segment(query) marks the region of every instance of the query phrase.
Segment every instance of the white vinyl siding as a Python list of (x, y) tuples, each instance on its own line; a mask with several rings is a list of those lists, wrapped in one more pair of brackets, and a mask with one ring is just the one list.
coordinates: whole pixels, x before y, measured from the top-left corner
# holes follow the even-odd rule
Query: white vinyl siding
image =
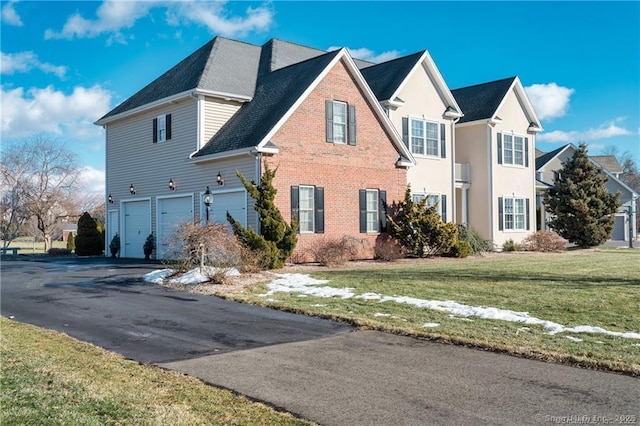
[(207, 143), (218, 131), (238, 110), (241, 106), (240, 102), (229, 101), (225, 101), (218, 99), (207, 97), (206, 96), (204, 106), (204, 143)]

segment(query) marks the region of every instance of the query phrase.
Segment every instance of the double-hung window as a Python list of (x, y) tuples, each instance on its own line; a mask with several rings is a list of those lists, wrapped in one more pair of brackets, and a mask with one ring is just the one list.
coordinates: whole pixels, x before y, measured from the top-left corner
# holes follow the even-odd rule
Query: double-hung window
[(291, 186), (291, 211), (292, 219), (295, 218), (298, 223), (298, 233), (324, 233), (324, 188), (322, 187), (307, 185), (301, 185), (299, 186)]
[(412, 154), (419, 156), (442, 157), (443, 159), (446, 155), (446, 146), (444, 124), (411, 117), (403, 117), (402, 121), (403, 131), (403, 139), (410, 150)]
[(153, 119), (153, 143), (163, 142), (167, 140), (171, 139), (171, 114), (166, 114), (164, 115), (160, 115)]
[(437, 212), (442, 218), (443, 221), (446, 222), (446, 195), (442, 194), (426, 194), (418, 193), (416, 194), (412, 194), (412, 200), (415, 204), (422, 202), (425, 198), (427, 199), (426, 204), (427, 207), (435, 207)]
[(499, 150), (499, 158), (498, 156), (499, 163), (520, 166), (528, 166), (527, 156), (528, 154), (528, 138), (510, 134), (498, 134)]
[(360, 222), (360, 233), (369, 233), (384, 232), (386, 229), (386, 191), (375, 189), (360, 189), (359, 194)]
[(366, 190), (366, 226), (367, 232), (379, 232), (379, 213), (378, 208), (379, 204), (378, 199), (378, 190)]
[(524, 231), (529, 229), (529, 200), (521, 197), (499, 197), (500, 230)]
[(334, 143), (356, 145), (356, 110), (355, 105), (349, 104), (345, 102), (333, 100), (326, 100), (325, 105), (326, 135), (326, 141)]

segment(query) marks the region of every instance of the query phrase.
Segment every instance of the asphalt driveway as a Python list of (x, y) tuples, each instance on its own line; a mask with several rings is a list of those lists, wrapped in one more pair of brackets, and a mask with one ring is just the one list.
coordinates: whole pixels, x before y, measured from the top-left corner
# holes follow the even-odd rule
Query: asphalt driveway
[(3, 316), (57, 330), (142, 362), (153, 363), (198, 377), (210, 383), (225, 387), (326, 425), (479, 424), (640, 423), (640, 379), (546, 363), (371, 331), (357, 331), (346, 325), (222, 300), (214, 297), (186, 294), (140, 281), (141, 275), (161, 266), (106, 259), (80, 259), (49, 262), (2, 261), (0, 310)]

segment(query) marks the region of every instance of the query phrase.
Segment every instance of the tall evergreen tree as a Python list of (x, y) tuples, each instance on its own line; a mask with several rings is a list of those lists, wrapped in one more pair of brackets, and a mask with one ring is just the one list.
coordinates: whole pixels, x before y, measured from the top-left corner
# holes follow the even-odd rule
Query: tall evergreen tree
[(582, 143), (572, 157), (564, 162), (558, 178), (554, 181), (555, 187), (544, 196), (545, 210), (553, 215), (548, 225), (564, 238), (582, 248), (597, 246), (603, 243), (610, 238), (614, 225), (614, 214), (620, 206), (619, 193), (613, 195), (606, 189), (605, 184), (608, 179), (601, 168), (597, 167), (588, 157), (586, 145)]
[(235, 234), (245, 246), (252, 250), (258, 251), (266, 254), (269, 263), (266, 267), (273, 269), (282, 267), (293, 251), (297, 243), (297, 223), (287, 224), (274, 202), (277, 190), (273, 185), (273, 182), (277, 169), (271, 170), (265, 160), (263, 175), (258, 185), (253, 179), (250, 183), (241, 173), (237, 172), (239, 178), (251, 197), (257, 200), (253, 208), (259, 213), (260, 229), (260, 235), (251, 227), (246, 229), (227, 212), (227, 218), (230, 223)]

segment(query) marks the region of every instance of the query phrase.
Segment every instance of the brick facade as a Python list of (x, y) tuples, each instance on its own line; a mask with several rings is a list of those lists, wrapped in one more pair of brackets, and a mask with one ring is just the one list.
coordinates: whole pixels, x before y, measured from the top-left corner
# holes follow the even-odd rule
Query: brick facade
[[(402, 199), (407, 185), (407, 170), (395, 165), (399, 154), (369, 102), (344, 63), (340, 60), (328, 73), (271, 139), (279, 149), (279, 154), (267, 159), (270, 167), (279, 167), (273, 184), (278, 189), (276, 204), (286, 219), (291, 220), (291, 186), (307, 185), (324, 187), (324, 234), (301, 233), (296, 256), (305, 256), (313, 244), (323, 239), (349, 235), (365, 242), (362, 257), (371, 258), (378, 233), (360, 233), (359, 214), (359, 189), (377, 189), (387, 191), (387, 203)], [(343, 101), (356, 106), (357, 130), (357, 144), (353, 146), (341, 143), (326, 143), (325, 116), (325, 100)]]

